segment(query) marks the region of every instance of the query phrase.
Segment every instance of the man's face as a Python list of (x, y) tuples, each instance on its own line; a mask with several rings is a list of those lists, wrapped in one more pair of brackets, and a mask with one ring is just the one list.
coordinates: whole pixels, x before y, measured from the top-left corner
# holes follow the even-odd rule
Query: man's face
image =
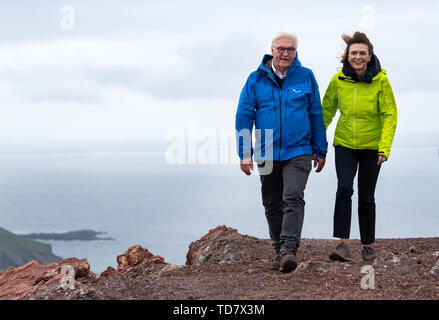
[(296, 57), (296, 51), (297, 47), (295, 39), (282, 38), (277, 40), (274, 47), (272, 47), (273, 62), (275, 69), (283, 73), (291, 66)]

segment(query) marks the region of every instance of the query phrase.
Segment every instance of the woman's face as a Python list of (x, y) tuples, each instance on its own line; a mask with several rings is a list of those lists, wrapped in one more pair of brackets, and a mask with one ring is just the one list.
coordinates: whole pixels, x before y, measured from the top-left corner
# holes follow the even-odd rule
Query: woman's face
[(367, 65), (370, 60), (371, 60), (371, 56), (369, 52), (368, 47), (366, 44), (358, 43), (351, 45), (349, 50), (348, 61), (349, 62), (351, 66), (358, 75), (364, 75), (367, 69)]

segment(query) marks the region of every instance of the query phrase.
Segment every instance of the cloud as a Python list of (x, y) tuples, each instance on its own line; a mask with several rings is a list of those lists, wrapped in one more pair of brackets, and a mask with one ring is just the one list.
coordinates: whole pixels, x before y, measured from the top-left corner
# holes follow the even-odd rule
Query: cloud
[(87, 103), (100, 104), (106, 102), (100, 91), (101, 88), (91, 81), (82, 78), (73, 72), (56, 72), (55, 70), (35, 69), (33, 73), (13, 72), (4, 72), (0, 77), (0, 89), (6, 85), (8, 89), (3, 96), (0, 92), (0, 99), (4, 99), (8, 103), (15, 103), (21, 105), (34, 105), (44, 102), (50, 102), (57, 103), (61, 106), (66, 104), (75, 103)]
[(434, 62), (439, 48), (434, 40), (438, 29), (436, 22), (437, 2), (420, 1), (415, 4), (408, 2), (393, 3), (374, 1), (367, 3), (374, 7), (375, 25), (371, 28), (362, 29), (363, 3), (344, 1), (333, 3), (321, 1), (298, 4), (290, 1), (279, 1), (276, 6), (267, 6), (264, 1), (215, 2), (193, 1), (139, 1), (127, 3), (116, 1), (70, 1), (75, 10), (76, 28), (71, 31), (62, 30), (60, 24), (62, 1), (28, 1), (26, 6), (20, 6), (14, 1), (2, 1), (0, 9), (0, 115), (1, 137), (3, 141), (49, 141), (133, 139), (140, 136), (160, 137), (162, 133), (174, 127), (184, 128), (189, 120), (195, 120), (202, 126), (210, 128), (233, 128), (234, 114), (241, 89), (249, 74), (257, 68), (264, 53), (269, 53), (271, 38), (278, 30), (295, 31), (299, 37), (299, 57), (302, 63), (313, 70), (323, 96), (330, 79), (340, 65), (338, 58), (344, 48), (340, 34), (363, 30), (370, 36), (383, 66), (387, 70), (400, 110), (400, 123), (397, 134), (409, 136), (413, 133), (436, 139), (439, 135), (435, 125), (424, 119), (436, 119), (439, 115), (434, 106), (437, 101), (436, 87), (439, 71)]
[[(175, 52), (176, 58), (171, 62), (165, 57), (157, 57), (150, 59), (142, 65), (138, 66), (117, 65), (111, 66), (93, 66), (84, 71), (85, 76), (103, 85), (117, 86), (140, 92), (162, 99), (175, 99), (232, 97), (238, 94), (245, 81), (243, 76), (256, 69), (264, 52), (264, 48), (249, 36), (244, 34), (235, 34), (223, 41), (213, 41), (183, 45)], [(166, 46), (158, 44), (156, 50), (167, 50)]]

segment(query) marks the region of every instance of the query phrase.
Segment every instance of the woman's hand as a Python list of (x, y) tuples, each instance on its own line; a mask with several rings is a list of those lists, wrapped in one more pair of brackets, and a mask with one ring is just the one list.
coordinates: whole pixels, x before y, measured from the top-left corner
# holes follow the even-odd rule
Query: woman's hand
[(387, 161), (387, 159), (384, 155), (380, 155), (379, 154), (378, 159), (377, 165), (380, 166), (383, 162)]

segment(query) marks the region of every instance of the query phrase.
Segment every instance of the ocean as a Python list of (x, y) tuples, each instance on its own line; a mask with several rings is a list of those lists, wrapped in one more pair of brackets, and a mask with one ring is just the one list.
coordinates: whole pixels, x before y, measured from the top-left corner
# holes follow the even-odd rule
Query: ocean
[[(189, 244), (199, 239), (211, 229), (219, 225), (225, 225), (235, 228), (241, 233), (265, 239), (269, 237), (261, 198), (259, 177), (255, 171), (249, 176), (244, 175), (237, 164), (202, 165), (198, 164), (167, 164), (163, 153), (56, 153), (0, 154), (0, 226), (18, 234), (41, 232), (62, 232), (83, 229), (91, 229), (106, 232), (105, 237), (113, 237), (115, 241), (47, 241), (55, 254), (64, 258), (70, 257), (87, 258), (93, 272), (100, 273), (109, 266), (117, 268), (116, 257), (133, 245), (139, 244), (154, 254), (163, 256), (166, 262), (180, 265), (185, 264)], [(393, 148), (389, 161), (383, 165), (376, 190), (377, 214), (376, 238), (439, 237), (439, 200), (437, 196), (439, 188), (439, 154), (437, 148)], [(337, 181), (332, 146), (325, 167), (321, 173), (311, 172), (305, 194), (305, 218), (302, 238), (332, 238), (332, 219)], [(356, 188), (353, 199), (353, 215), (351, 231), (351, 238), (359, 238), (358, 221), (356, 209)]]

